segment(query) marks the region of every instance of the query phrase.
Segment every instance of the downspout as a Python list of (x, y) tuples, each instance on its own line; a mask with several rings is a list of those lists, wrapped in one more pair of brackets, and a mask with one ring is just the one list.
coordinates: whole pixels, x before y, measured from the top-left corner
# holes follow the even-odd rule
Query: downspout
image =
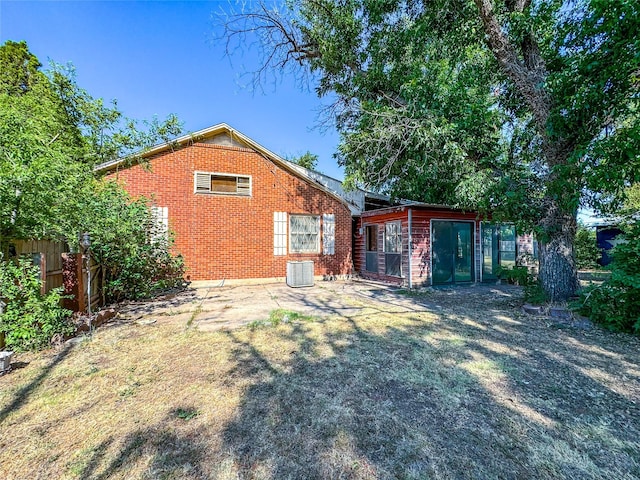
[(410, 207), (408, 210), (408, 278), (408, 286), (411, 291), (412, 287), (412, 210)]

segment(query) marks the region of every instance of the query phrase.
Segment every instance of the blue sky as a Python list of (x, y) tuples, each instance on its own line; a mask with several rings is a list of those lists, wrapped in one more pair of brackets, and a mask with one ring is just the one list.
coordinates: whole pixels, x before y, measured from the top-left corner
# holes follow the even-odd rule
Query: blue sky
[(117, 100), (119, 108), (127, 116), (138, 119), (148, 119), (155, 115), (162, 119), (172, 112), (184, 123), (185, 131), (195, 131), (222, 122), (227, 123), (269, 149), (283, 156), (300, 155), (308, 150), (319, 156), (318, 170), (337, 178), (343, 178), (343, 172), (332, 157), (338, 142), (338, 136), (334, 129), (323, 133), (316, 127), (322, 102), (312, 91), (301, 91), (292, 78), (282, 78), (281, 83), (265, 85), (264, 92), (253, 92), (242, 72), (258, 66), (256, 55), (252, 51), (236, 55), (230, 60), (224, 56), (224, 45), (215, 41), (217, 30), (213, 17), (215, 13), (229, 8), (230, 1), (26, 1), (0, 0), (0, 42), (25, 40), (32, 51), (46, 67), (49, 58), (58, 63), (72, 63), (76, 69), (78, 84), (95, 97)]

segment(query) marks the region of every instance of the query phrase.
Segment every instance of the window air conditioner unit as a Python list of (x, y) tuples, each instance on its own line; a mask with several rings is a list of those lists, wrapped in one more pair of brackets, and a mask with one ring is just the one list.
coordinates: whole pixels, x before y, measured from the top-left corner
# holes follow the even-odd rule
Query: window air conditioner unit
[(314, 261), (291, 261), (287, 263), (287, 269), (286, 282), (289, 287), (308, 287), (314, 285)]

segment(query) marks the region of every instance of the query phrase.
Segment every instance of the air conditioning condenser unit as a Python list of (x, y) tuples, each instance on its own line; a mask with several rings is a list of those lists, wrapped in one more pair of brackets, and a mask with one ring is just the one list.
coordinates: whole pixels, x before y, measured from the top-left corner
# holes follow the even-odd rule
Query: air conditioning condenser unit
[(287, 263), (287, 267), (286, 282), (289, 287), (308, 287), (314, 285), (314, 261), (291, 261)]

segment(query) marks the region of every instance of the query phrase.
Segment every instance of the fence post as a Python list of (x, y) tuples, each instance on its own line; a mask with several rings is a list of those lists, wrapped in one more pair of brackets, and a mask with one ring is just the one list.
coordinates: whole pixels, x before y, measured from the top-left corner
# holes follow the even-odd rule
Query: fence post
[(82, 254), (78, 253), (62, 253), (62, 270), (64, 290), (65, 295), (70, 295), (72, 298), (64, 300), (64, 307), (75, 312), (81, 312), (85, 310), (86, 306), (84, 294), (84, 277), (82, 269), (83, 263), (82, 258)]

